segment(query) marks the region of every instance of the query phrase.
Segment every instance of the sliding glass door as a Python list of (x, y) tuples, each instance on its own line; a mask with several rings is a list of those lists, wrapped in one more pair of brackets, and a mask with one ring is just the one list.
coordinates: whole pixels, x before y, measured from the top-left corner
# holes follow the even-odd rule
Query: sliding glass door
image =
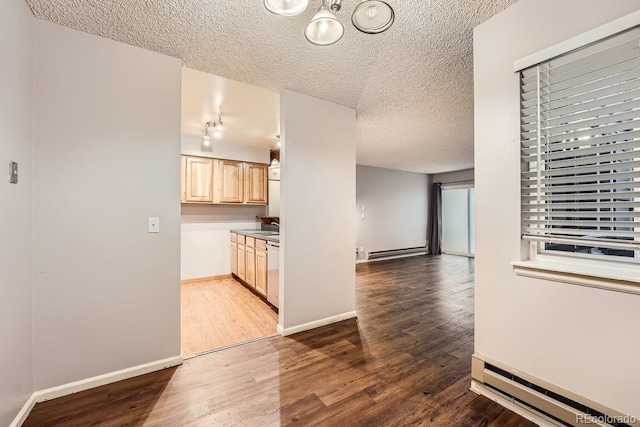
[(472, 184), (442, 186), (442, 253), (470, 256), (473, 256), (475, 252), (475, 224), (474, 219), (475, 191)]

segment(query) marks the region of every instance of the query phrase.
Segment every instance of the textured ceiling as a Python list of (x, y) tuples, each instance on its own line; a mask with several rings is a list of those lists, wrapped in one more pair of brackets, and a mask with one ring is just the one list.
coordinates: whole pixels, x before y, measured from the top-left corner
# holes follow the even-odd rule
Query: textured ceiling
[(309, 8), (299, 16), (286, 18), (268, 13), (260, 0), (27, 0), (36, 17), (83, 31), (180, 58), (187, 67), (276, 91), (286, 88), (358, 109), (357, 160), (360, 164), (419, 172), (436, 173), (473, 167), (473, 108), (472, 29), (517, 0), (387, 0), (396, 11), (396, 22), (387, 32), (377, 35), (364, 35), (350, 25), (350, 15), (358, 0), (345, 0), (337, 18), (345, 25), (344, 38), (333, 46), (320, 47), (309, 44), (302, 33), (321, 1), (311, 0)]

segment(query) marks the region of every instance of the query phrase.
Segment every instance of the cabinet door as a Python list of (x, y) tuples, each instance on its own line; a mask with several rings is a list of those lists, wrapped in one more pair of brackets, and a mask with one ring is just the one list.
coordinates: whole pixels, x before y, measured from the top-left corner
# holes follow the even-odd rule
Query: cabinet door
[(249, 286), (255, 287), (255, 275), (256, 259), (256, 255), (255, 248), (246, 246), (246, 278), (245, 280)]
[(213, 159), (187, 156), (185, 160), (185, 193), (184, 202), (213, 202), (212, 184), (213, 180)]
[(245, 163), (245, 193), (244, 202), (252, 204), (268, 204), (268, 169), (267, 165)]
[(240, 279), (245, 280), (246, 276), (246, 262), (245, 245), (238, 242), (237, 247), (237, 275)]
[(256, 249), (256, 268), (255, 289), (262, 295), (266, 296), (267, 288), (267, 253)]
[(230, 247), (231, 257), (230, 255), (231, 263), (231, 273), (236, 275), (237, 277), (238, 273), (238, 251), (237, 244), (236, 242), (232, 242), (230, 243)]
[(234, 161), (221, 160), (218, 162), (220, 181), (220, 198), (219, 203), (242, 203), (244, 195), (244, 186), (243, 163)]

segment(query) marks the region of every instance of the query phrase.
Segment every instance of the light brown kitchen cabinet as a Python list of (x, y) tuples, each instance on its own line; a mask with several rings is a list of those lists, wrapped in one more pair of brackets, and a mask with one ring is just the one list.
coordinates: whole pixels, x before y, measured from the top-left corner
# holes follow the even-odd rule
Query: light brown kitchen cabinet
[(245, 236), (237, 235), (237, 275), (241, 280), (246, 280), (246, 253), (245, 240)]
[(244, 163), (236, 161), (226, 160), (216, 160), (215, 167), (215, 173), (216, 181), (214, 202), (219, 203), (243, 203), (244, 199), (244, 182), (245, 178), (244, 171)]
[(230, 251), (231, 263), (231, 273), (235, 275), (238, 275), (238, 257), (237, 238), (237, 234), (233, 233), (231, 233)]
[(246, 247), (246, 276), (245, 280), (248, 285), (255, 288), (256, 282), (255, 284), (256, 261), (256, 255), (255, 248), (248, 245)]
[(267, 165), (250, 163), (245, 163), (245, 182), (244, 203), (249, 204), (268, 204), (268, 169)]
[(181, 160), (181, 203), (236, 204), (268, 205), (268, 168), (267, 164), (247, 163), (239, 161), (216, 159), (194, 156), (182, 155)]
[(266, 250), (260, 250), (258, 245), (256, 245), (255, 260), (256, 260), (255, 275), (255, 287), (256, 291), (265, 296), (267, 291), (267, 254)]
[(188, 156), (184, 156), (184, 183), (182, 186), (184, 190), (183, 202), (213, 202), (213, 159), (209, 159), (200, 157)]
[(244, 285), (256, 290), (259, 294), (266, 297), (267, 293), (267, 241), (265, 240), (236, 233), (230, 233), (231, 237), (231, 268), (232, 272)]

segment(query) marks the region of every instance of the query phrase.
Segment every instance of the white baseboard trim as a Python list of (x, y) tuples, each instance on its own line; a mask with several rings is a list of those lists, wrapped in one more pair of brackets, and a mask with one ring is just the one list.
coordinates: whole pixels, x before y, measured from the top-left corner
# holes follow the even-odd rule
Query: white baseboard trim
[(90, 389), (104, 385), (135, 377), (168, 368), (183, 364), (183, 356), (176, 356), (132, 367), (81, 380), (66, 384), (34, 392), (30, 397), (9, 427), (20, 427), (24, 422), (36, 403), (43, 402)]
[(333, 316), (303, 324), (285, 328), (278, 324), (277, 330), (281, 335), (286, 336), (328, 325), (330, 324), (357, 317), (356, 311), (349, 312)]
[(36, 402), (34, 394), (32, 394), (8, 427), (20, 427), (26, 420), (29, 414), (33, 408), (35, 406)]
[(472, 379), (470, 390), (475, 393), (483, 396), (493, 401), (541, 427), (557, 427), (561, 425), (554, 423), (548, 419), (544, 418), (520, 405), (493, 392), (482, 384), (481, 384)]

